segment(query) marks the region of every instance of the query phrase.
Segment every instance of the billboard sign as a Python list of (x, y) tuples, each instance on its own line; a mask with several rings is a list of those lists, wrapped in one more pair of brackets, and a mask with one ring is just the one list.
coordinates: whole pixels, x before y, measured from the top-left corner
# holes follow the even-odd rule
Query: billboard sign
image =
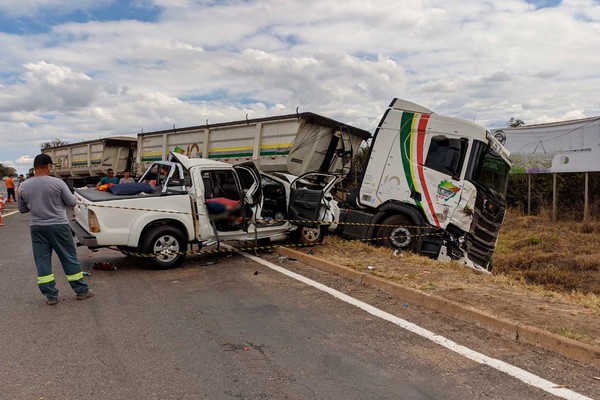
[(600, 171), (600, 117), (595, 117), (576, 120), (511, 128), (505, 128), (491, 129), (491, 134), (498, 140), (510, 151), (513, 165), (510, 173), (542, 173), (575, 172), (595, 172)]

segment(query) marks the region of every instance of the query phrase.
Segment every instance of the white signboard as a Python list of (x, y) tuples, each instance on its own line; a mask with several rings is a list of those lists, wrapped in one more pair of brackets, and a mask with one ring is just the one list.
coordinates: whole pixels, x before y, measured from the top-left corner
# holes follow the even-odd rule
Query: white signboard
[(492, 129), (491, 133), (510, 151), (513, 162), (512, 173), (543, 173), (566, 172), (593, 172), (600, 171), (600, 117), (583, 119), (513, 128), (504, 128)]

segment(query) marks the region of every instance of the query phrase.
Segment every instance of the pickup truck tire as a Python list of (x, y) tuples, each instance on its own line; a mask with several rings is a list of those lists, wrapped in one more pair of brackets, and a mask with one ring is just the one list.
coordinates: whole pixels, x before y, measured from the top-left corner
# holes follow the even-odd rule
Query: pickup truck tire
[(420, 231), (410, 219), (402, 215), (393, 215), (383, 220), (382, 225), (397, 225), (395, 226), (382, 226), (378, 231), (379, 243), (385, 246), (405, 251), (418, 252), (420, 248), (421, 242)]
[(176, 267), (182, 263), (185, 258), (185, 254), (168, 254), (171, 252), (176, 253), (181, 252), (185, 252), (187, 248), (187, 243), (184, 239), (183, 233), (178, 229), (174, 227), (166, 225), (158, 225), (148, 230), (143, 239), (141, 249), (143, 254), (161, 254), (157, 256), (148, 258), (150, 268), (157, 269), (166, 269)]
[(322, 226), (312, 227), (306, 227), (300, 226), (294, 233), (294, 239), (300, 244), (309, 246), (319, 244), (323, 241), (327, 231), (327, 226), (323, 225)]

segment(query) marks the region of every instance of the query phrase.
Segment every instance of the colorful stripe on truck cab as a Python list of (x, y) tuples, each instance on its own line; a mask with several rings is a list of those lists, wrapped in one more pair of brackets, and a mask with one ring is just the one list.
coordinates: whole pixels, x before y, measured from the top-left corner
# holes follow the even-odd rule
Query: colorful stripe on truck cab
[(424, 161), (424, 147), (426, 136), (426, 130), (429, 120), (429, 115), (407, 112), (403, 112), (401, 119), (400, 134), (400, 148), (402, 164), (407, 182), (411, 192), (416, 192), (421, 194), (421, 200), (414, 200), (416, 204), (424, 213), (432, 224), (440, 228), (440, 223), (436, 215), (432, 200), (425, 180), (423, 168)]

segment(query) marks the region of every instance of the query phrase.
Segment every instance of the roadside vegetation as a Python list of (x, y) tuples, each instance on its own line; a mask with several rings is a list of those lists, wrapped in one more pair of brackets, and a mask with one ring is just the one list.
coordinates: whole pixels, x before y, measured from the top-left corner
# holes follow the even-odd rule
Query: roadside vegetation
[(522, 322), (577, 340), (600, 346), (600, 326), (597, 322), (600, 317), (600, 224), (596, 221), (584, 222), (562, 221), (555, 223), (551, 221), (551, 213), (544, 211), (538, 216), (526, 216), (512, 209), (508, 214), (502, 229), (493, 263), (494, 267), (492, 275), (479, 274), (457, 262), (442, 262), (409, 253), (399, 253), (387, 248), (375, 246), (367, 242), (351, 241), (334, 236), (328, 236), (323, 245), (310, 248), (315, 256), (410, 287), (486, 311), (501, 317)]
[(513, 211), (509, 213), (502, 228), (493, 262), (495, 274), (501, 274), (509, 276), (520, 282), (544, 286), (544, 288), (560, 292), (579, 292), (600, 295), (600, 222), (596, 221), (579, 222), (567, 221), (551, 222), (550, 211), (544, 211), (538, 216), (525, 216)]

